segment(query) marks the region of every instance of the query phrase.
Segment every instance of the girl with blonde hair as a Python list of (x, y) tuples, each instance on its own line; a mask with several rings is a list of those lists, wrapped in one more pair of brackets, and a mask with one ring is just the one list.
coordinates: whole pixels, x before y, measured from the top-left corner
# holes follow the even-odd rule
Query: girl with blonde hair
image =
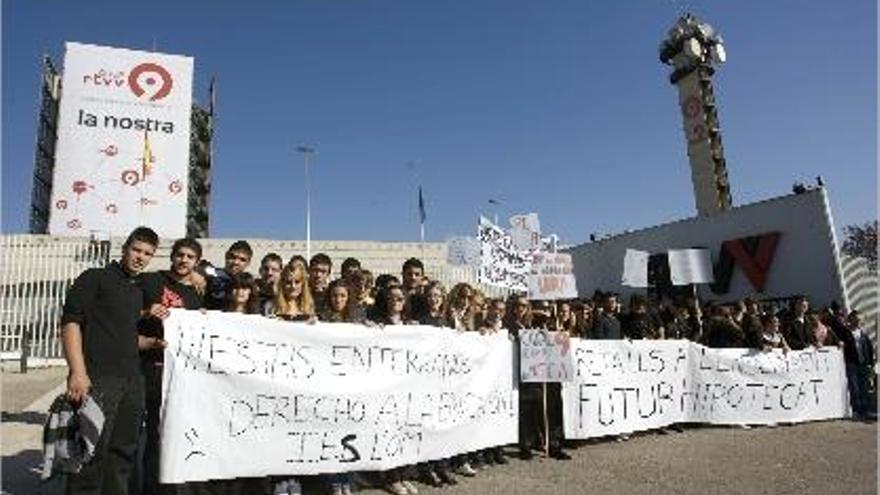
[(264, 314), (287, 320), (307, 320), (315, 317), (315, 307), (308, 284), (305, 268), (299, 264), (289, 264), (282, 270), (275, 293), (275, 297), (267, 303)]

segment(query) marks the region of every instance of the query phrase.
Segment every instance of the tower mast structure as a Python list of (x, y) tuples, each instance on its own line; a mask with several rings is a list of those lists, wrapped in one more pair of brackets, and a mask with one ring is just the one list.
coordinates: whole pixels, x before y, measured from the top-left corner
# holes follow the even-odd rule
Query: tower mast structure
[(683, 127), (686, 139), (697, 211), (699, 216), (710, 216), (730, 209), (732, 201), (712, 81), (716, 66), (724, 62), (726, 57), (722, 39), (710, 24), (702, 22), (692, 14), (686, 13), (681, 16), (660, 45), (659, 52), (661, 62), (673, 68), (669, 81), (679, 89), (679, 101), (683, 119)]

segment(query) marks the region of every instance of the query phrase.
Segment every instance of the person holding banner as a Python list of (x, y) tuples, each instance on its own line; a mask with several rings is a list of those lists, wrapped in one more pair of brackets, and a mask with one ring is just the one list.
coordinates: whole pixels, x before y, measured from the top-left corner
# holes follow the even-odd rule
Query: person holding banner
[(476, 329), (475, 324), (475, 317), (470, 302), (474, 292), (471, 286), (466, 283), (458, 283), (450, 290), (448, 299), (446, 319), (449, 325), (459, 331), (471, 331)]
[(742, 329), (733, 319), (728, 308), (721, 306), (716, 306), (711, 309), (712, 315), (705, 324), (706, 330), (701, 339), (702, 344), (712, 348), (732, 348), (745, 347), (746, 337)]
[(480, 333), (484, 335), (496, 333), (504, 328), (503, 323), (503, 319), (505, 315), (506, 307), (504, 302), (502, 299), (494, 298), (488, 301), (486, 316), (479, 329)]
[(142, 283), (143, 299), (143, 317), (138, 325), (139, 337), (150, 343), (147, 349), (142, 349), (140, 356), (145, 388), (145, 418), (142, 436), (144, 447), (142, 470), (135, 469), (135, 473), (142, 473), (142, 486), (135, 486), (133, 492), (148, 495), (156, 495), (160, 494), (159, 477), (159, 450), (160, 446), (159, 429), (160, 411), (162, 400), (162, 381), (164, 354), (164, 336), (162, 320), (167, 317), (169, 308), (198, 309), (203, 307), (202, 298), (189, 282), (189, 277), (201, 259), (202, 247), (195, 239), (183, 238), (174, 242), (171, 251), (171, 265), (169, 270), (144, 274)]
[[(449, 326), (460, 332), (476, 330), (476, 316), (471, 302), (475, 292), (469, 284), (461, 282), (455, 285), (449, 293), (446, 314), (446, 321)], [(458, 456), (453, 460), (456, 473), (471, 478), (477, 474), (475, 467), (482, 463), (478, 453), (470, 453)]]
[[(373, 316), (374, 323), (381, 325), (403, 325), (412, 322), (405, 312), (405, 306), (406, 298), (403, 290), (399, 283), (390, 283), (377, 293)], [(385, 489), (393, 495), (417, 495), (418, 491), (415, 485), (406, 477), (413, 466), (403, 466), (384, 472), (385, 484)]]
[(298, 264), (289, 264), (282, 271), (279, 281), (279, 287), (273, 300), (269, 302), (263, 310), (264, 315), (292, 321), (301, 321), (313, 319), (315, 315), (315, 309), (304, 268)]
[[(538, 436), (542, 425), (541, 412), (541, 405), (542, 389), (539, 383), (525, 383), (519, 382), (519, 457), (524, 460), (531, 460), (534, 456), (531, 450), (539, 445)], [(519, 355), (519, 331), (532, 328), (531, 304), (525, 296), (513, 294), (508, 298), (507, 311), (504, 320), (504, 326), (518, 343), (515, 355)], [(517, 369), (517, 376), (521, 375)]]
[(807, 314), (809, 310), (809, 303), (806, 297), (801, 295), (796, 297), (792, 303), (790, 311), (785, 320), (783, 332), (787, 341), (793, 350), (801, 350), (805, 348), (809, 345), (809, 339), (807, 327)]
[[(412, 315), (420, 324), (441, 327), (449, 327), (445, 315), (446, 295), (444, 286), (438, 281), (431, 281), (424, 289), (425, 303), (420, 314)], [(428, 485), (438, 487), (445, 485), (455, 485), (459, 482), (450, 471), (450, 459), (442, 459), (437, 461), (431, 461), (421, 465), (420, 470), (423, 478)]]
[[(324, 322), (341, 323), (364, 323), (364, 317), (358, 306), (350, 300), (350, 289), (343, 279), (337, 279), (330, 283), (328, 290), (328, 299), (327, 306), (320, 316), (320, 320)], [(352, 495), (352, 473), (337, 473), (326, 476), (331, 489), (331, 495)]]
[(327, 322), (363, 323), (365, 317), (359, 306), (351, 300), (349, 286), (341, 279), (337, 279), (330, 283), (328, 290), (329, 297), (327, 306), (323, 312), (319, 315), (319, 320)]
[(257, 284), (257, 280), (250, 274), (246, 272), (242, 272), (233, 276), (230, 285), (230, 290), (228, 294), (226, 304), (223, 310), (227, 312), (233, 312), (249, 314), (260, 314), (260, 291)]
[(761, 316), (762, 330), (761, 338), (764, 350), (780, 349), (787, 353), (791, 350), (780, 330), (780, 322), (778, 316), (771, 314), (765, 314)]

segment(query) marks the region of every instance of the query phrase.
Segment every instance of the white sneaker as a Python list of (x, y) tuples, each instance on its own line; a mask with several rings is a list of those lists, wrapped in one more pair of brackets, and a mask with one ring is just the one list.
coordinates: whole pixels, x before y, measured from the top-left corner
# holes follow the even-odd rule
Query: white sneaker
[(407, 480), (402, 480), (401, 483), (406, 490), (409, 495), (418, 495), (418, 491), (415, 485), (411, 482)]
[(463, 462), (455, 471), (456, 473), (467, 477), (473, 477), (478, 473), (473, 468), (468, 462)]
[(409, 491), (406, 488), (401, 481), (394, 481), (385, 485), (385, 490), (394, 495), (409, 495)]

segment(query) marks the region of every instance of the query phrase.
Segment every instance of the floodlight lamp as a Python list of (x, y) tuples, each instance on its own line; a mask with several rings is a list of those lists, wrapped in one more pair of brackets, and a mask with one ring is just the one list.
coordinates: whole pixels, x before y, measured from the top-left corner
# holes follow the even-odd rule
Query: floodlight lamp
[(698, 60), (702, 59), (702, 49), (701, 45), (697, 39), (693, 38), (689, 38), (684, 42), (683, 47), (683, 53), (690, 59), (694, 59)]
[(711, 57), (713, 62), (717, 64), (725, 63), (726, 59), (726, 50), (722, 44), (717, 44), (712, 47), (711, 52)]

